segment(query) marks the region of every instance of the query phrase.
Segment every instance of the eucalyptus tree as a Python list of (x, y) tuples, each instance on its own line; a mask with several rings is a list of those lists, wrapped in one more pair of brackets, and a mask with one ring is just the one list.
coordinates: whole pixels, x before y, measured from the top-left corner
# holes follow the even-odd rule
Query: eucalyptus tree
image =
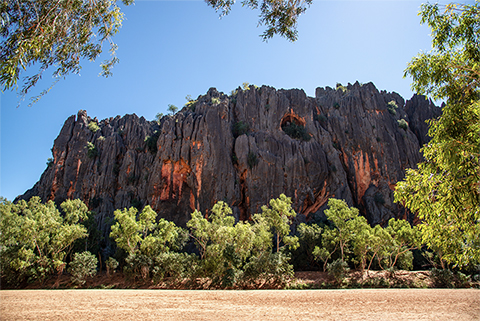
[[(58, 80), (65, 77), (69, 74), (78, 74), (81, 69), (81, 60), (85, 59), (93, 61), (102, 53), (102, 46), (105, 41), (110, 43), (111, 58), (101, 63), (101, 74), (107, 77), (111, 75), (111, 68), (119, 61), (115, 54), (117, 46), (111, 39), (119, 30), (124, 16), (114, 0), (85, 1), (81, 0), (68, 1), (58, 0), (34, 0), (30, 1), (0, 1), (0, 35), (2, 39), (0, 43), (0, 82), (4, 90), (14, 89), (18, 87), (20, 75), (35, 66), (39, 69), (31, 75), (27, 76), (21, 86), (20, 93), (24, 96), (34, 87), (48, 68), (55, 68), (52, 75)], [(51, 87), (34, 97), (34, 101), (46, 93)], [(130, 5), (134, 0), (122, 0), (123, 4)]]
[[(108, 41), (111, 57), (101, 63), (101, 75), (108, 77), (112, 75), (111, 69), (119, 60), (116, 55), (117, 45), (111, 40), (121, 27), (124, 15), (117, 4), (131, 5), (135, 0), (98, 0), (94, 1), (80, 0), (31, 0), (27, 1), (4, 0), (0, 2), (0, 84), (4, 91), (18, 88), (20, 83), (20, 94), (25, 97), (49, 68), (53, 68), (54, 84), (31, 99), (33, 104), (51, 89), (56, 82), (70, 74), (79, 74), (82, 60), (95, 61), (103, 51), (103, 44)], [(313, 0), (243, 0), (242, 5), (254, 10), (260, 10), (259, 24), (267, 27), (262, 37), (265, 41), (277, 34), (292, 41), (297, 39), (297, 25), (299, 16), (307, 10)], [(219, 11), (221, 16), (228, 14), (236, 0), (204, 0), (208, 5)], [(24, 81), (19, 81), (21, 75), (27, 72), (32, 74), (25, 77)], [(35, 67), (36, 71), (31, 71)]]
[(15, 204), (5, 200), (0, 203), (0, 240), (1, 276), (6, 278), (7, 282), (15, 284), (27, 278), (33, 281), (38, 279), (43, 280), (56, 272), (62, 273), (66, 265), (66, 257), (76, 240), (87, 236), (87, 229), (80, 222), (88, 218), (88, 207), (79, 200), (67, 200), (61, 204), (63, 214), (58, 210), (53, 201), (42, 203), (39, 197), (32, 197), (29, 201), (21, 200)]
[(412, 88), (419, 93), (430, 95), (435, 99), (447, 101), (438, 119), (430, 120), (429, 135), (433, 138), (422, 149), (425, 161), (419, 164), (417, 169), (407, 169), (405, 180), (398, 183), (395, 193), (395, 199), (417, 214), (422, 223), (419, 225), (425, 244), (442, 254), (442, 258), (448, 262), (460, 266), (478, 263), (480, 258), (480, 38), (480, 1), (473, 4), (439, 6), (438, 4), (423, 4), (421, 10), (422, 23), (427, 23), (432, 32), (432, 51), (420, 54), (412, 59), (404, 73), (413, 77)]

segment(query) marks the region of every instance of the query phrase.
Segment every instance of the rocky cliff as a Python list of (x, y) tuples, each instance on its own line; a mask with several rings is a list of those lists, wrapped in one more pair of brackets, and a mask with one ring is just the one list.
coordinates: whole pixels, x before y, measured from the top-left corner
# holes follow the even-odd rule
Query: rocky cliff
[(52, 148), (53, 160), (34, 187), (25, 193), (21, 199), (37, 195), (43, 199), (59, 202), (71, 198), (81, 198), (98, 214), (98, 224), (107, 233), (106, 220), (112, 216), (115, 209), (133, 206), (141, 207), (148, 204), (163, 217), (184, 226), (195, 208), (206, 214), (216, 201), (225, 201), (233, 208), (237, 219), (247, 219), (269, 200), (283, 193), (291, 197), (300, 220), (307, 220), (322, 213), (329, 197), (344, 198), (349, 204), (358, 207), (371, 224), (382, 224), (392, 217), (406, 217), (406, 210), (393, 202), (393, 190), (397, 181), (403, 178), (406, 168), (413, 167), (421, 160), (420, 147), (426, 140), (425, 120), (439, 115), (441, 111), (422, 96), (415, 96), (407, 102), (398, 94), (378, 91), (372, 83), (356, 84), (335, 88), (317, 88), (315, 98), (309, 97), (301, 90), (279, 90), (265, 86), (259, 88), (252, 86), (247, 90), (238, 89), (234, 94), (227, 96), (213, 88), (176, 114), (163, 117), (158, 123), (133, 115), (119, 116), (99, 121), (91, 119), (84, 110), (67, 119)]

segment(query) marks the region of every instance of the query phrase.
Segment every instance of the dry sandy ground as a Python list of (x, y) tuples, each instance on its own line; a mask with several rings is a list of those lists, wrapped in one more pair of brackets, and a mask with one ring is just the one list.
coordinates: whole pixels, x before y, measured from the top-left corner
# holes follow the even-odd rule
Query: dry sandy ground
[(234, 320), (414, 320), (480, 320), (480, 290), (467, 289), (365, 289), (363, 290), (264, 290), (246, 291), (138, 290), (6, 290), (0, 291), (0, 320)]

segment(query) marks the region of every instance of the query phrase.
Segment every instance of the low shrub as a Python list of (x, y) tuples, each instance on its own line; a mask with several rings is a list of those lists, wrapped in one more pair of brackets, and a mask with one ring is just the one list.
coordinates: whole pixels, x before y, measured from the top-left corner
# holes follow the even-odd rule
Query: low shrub
[(157, 143), (159, 136), (158, 130), (157, 132), (156, 130), (152, 136), (146, 136), (144, 140), (146, 144), (147, 149), (154, 155), (158, 152)]
[(406, 131), (408, 128), (408, 124), (405, 119), (401, 119), (396, 122), (398, 122), (398, 126)]
[(257, 156), (254, 152), (250, 151), (247, 157), (247, 161), (248, 165), (250, 168), (251, 169), (258, 164), (258, 161)]
[(322, 124), (326, 123), (327, 121), (327, 117), (323, 114), (314, 114), (314, 120), (320, 122)]
[(232, 131), (234, 138), (236, 138), (244, 134), (247, 134), (249, 131), (249, 124), (245, 122), (241, 121), (237, 121), (233, 126)]
[(96, 274), (96, 270), (98, 262), (97, 257), (90, 252), (86, 251), (81, 253), (75, 253), (74, 255), (68, 271), (72, 276), (71, 278), (73, 282), (81, 285), (85, 283), (87, 277), (92, 277)]
[(348, 89), (344, 86), (340, 84), (337, 84), (336, 89), (337, 91), (341, 91), (343, 93), (347, 93)]
[(335, 282), (339, 285), (341, 284), (350, 270), (347, 263), (341, 259), (337, 259), (331, 263), (328, 263), (326, 269), (328, 274), (335, 279)]
[(116, 268), (117, 268), (119, 264), (117, 260), (112, 257), (109, 257), (106, 262), (107, 276), (110, 276), (112, 272), (113, 273), (114, 273)]
[(101, 129), (100, 128), (96, 122), (94, 121), (90, 121), (87, 127), (88, 127), (88, 128), (92, 133), (96, 133), (96, 132)]
[(440, 269), (434, 268), (429, 272), (435, 287), (448, 288), (453, 288), (455, 285), (454, 274), (451, 270), (447, 269)]
[(396, 115), (396, 111), (398, 108), (398, 107), (397, 103), (393, 100), (389, 102), (388, 101), (387, 108), (388, 112), (393, 115), (395, 116)]
[(87, 151), (87, 156), (92, 159), (96, 157), (98, 154), (98, 150), (94, 144), (90, 142), (87, 142), (87, 147), (86, 145)]

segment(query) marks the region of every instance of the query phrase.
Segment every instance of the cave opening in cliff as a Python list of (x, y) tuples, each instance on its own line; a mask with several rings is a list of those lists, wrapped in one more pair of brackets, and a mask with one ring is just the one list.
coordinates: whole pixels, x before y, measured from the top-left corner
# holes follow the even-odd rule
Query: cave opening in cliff
[(305, 126), (306, 124), (305, 120), (297, 115), (292, 111), (291, 112), (283, 116), (281, 122), (281, 128), (286, 134), (292, 138), (306, 141), (310, 140), (311, 137), (306, 130)]

